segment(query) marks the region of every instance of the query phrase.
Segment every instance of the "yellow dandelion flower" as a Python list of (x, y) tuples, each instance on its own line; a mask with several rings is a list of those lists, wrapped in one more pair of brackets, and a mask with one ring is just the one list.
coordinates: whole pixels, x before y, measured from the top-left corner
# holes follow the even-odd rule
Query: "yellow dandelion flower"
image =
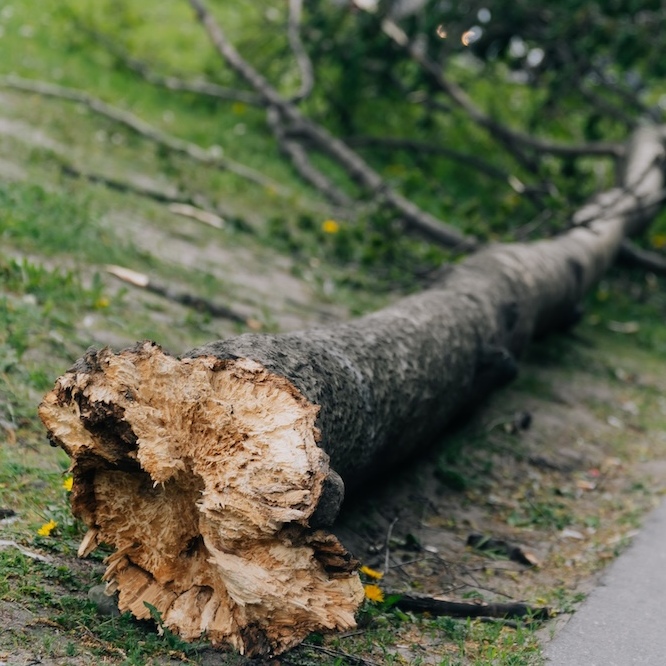
[(364, 586), (365, 597), (369, 600), (375, 603), (380, 603), (384, 601), (384, 595), (382, 590), (376, 585), (372, 584), (368, 584)]
[(64, 478), (62, 486), (67, 492), (71, 492), (73, 485), (73, 477), (69, 476), (71, 477)]
[(57, 521), (51, 520), (44, 524), (38, 529), (37, 534), (40, 536), (46, 537), (50, 536), (51, 532), (57, 527)]
[(105, 296), (101, 296), (96, 300), (94, 304), (96, 309), (103, 309), (109, 307), (110, 303), (110, 302), (109, 298)]
[(327, 234), (334, 234), (338, 233), (340, 229), (340, 225), (337, 221), (330, 219), (326, 219), (322, 224), (322, 231)]
[(366, 576), (373, 579), (378, 580), (382, 578), (384, 574), (365, 565), (360, 568), (360, 572)]

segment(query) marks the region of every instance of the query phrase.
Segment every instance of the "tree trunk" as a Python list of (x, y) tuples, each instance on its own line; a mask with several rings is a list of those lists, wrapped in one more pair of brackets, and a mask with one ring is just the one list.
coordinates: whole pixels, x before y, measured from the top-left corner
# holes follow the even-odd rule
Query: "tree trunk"
[(204, 634), (215, 644), (229, 644), (249, 655), (279, 653), (296, 644), (313, 630), (351, 628), (363, 594), (352, 557), (324, 528), (334, 521), (346, 489), (359, 487), (367, 478), (429, 444), (458, 413), (491, 389), (515, 377), (517, 359), (533, 336), (570, 323), (583, 295), (611, 264), (624, 237), (642, 231), (662, 199), (662, 128), (641, 128), (631, 140), (621, 186), (601, 195), (576, 214), (575, 227), (555, 240), (490, 247), (454, 267), (431, 289), (348, 324), (281, 335), (248, 334), (194, 349), (178, 360), (148, 341), (118, 353), (91, 350), (60, 378), (39, 409), (52, 441), (71, 455), (74, 480), (72, 507), (89, 528), (79, 551), (84, 556), (102, 541), (115, 547), (105, 575), (110, 591), (119, 590), (119, 607), (145, 619), (154, 605), (166, 626), (190, 641)]

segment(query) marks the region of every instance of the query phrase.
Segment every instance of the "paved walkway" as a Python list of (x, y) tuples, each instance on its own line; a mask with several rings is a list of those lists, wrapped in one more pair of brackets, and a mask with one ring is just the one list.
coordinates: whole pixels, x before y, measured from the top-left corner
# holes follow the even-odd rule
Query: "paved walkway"
[(554, 666), (629, 666), (643, 664), (653, 666), (666, 665), (666, 501), (650, 515), (629, 549), (614, 562), (603, 576), (600, 586), (595, 589), (556, 637), (544, 650), (548, 664)]

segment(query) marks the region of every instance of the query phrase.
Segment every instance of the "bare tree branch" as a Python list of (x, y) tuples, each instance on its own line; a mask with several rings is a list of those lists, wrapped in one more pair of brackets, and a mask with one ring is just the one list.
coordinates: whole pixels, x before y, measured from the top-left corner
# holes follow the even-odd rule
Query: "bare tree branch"
[(397, 600), (395, 605), (402, 610), (418, 612), (428, 612), (435, 615), (443, 615), (455, 617), (484, 617), (507, 618), (524, 618), (538, 620), (544, 620), (551, 617), (551, 610), (546, 607), (535, 607), (516, 602), (506, 603), (481, 603), (453, 601), (425, 596), (404, 594)]
[(196, 194), (192, 195), (179, 191), (171, 193), (167, 191), (141, 186), (138, 182), (121, 181), (102, 174), (81, 170), (77, 167), (63, 161), (60, 157), (56, 157), (60, 164), (61, 171), (67, 176), (84, 179), (92, 183), (103, 185), (113, 190), (124, 193), (129, 193), (148, 198), (158, 202), (167, 204), (193, 206), (210, 214), (225, 218), (230, 213), (212, 205), (201, 195)]
[(301, 75), (301, 85), (299, 90), (292, 99), (293, 102), (301, 101), (310, 95), (314, 86), (314, 75), (312, 63), (304, 47), (300, 33), (300, 29), (302, 10), (302, 0), (289, 0), (288, 35), (289, 44), (294, 55)]
[(342, 207), (351, 208), (353, 204), (352, 200), (313, 165), (308, 156), (306, 151), (300, 143), (292, 138), (285, 130), (281, 121), (280, 112), (277, 108), (270, 106), (267, 112), (267, 122), (274, 134), (283, 153), (289, 158), (298, 174), (307, 182), (311, 184), (331, 202)]
[(659, 276), (666, 276), (666, 257), (658, 253), (640, 248), (626, 239), (621, 245), (618, 257), (619, 261), (628, 266), (640, 268)]
[(246, 325), (256, 330), (258, 328), (256, 320), (249, 319), (226, 306), (215, 303), (209, 300), (190, 293), (178, 290), (173, 287), (154, 280), (146, 275), (124, 267), (112, 265), (106, 266), (106, 272), (126, 283), (156, 294), (169, 300), (186, 306), (201, 312), (205, 312), (215, 317), (222, 318)]
[(437, 155), (468, 165), (480, 172), (492, 178), (506, 182), (519, 193), (524, 192), (527, 186), (520, 181), (517, 177), (491, 164), (476, 156), (458, 151), (447, 147), (426, 142), (407, 138), (394, 137), (356, 136), (345, 139), (348, 144), (355, 147), (362, 147), (366, 146), (392, 149), (397, 150), (406, 150)]
[(637, 124), (637, 120), (627, 113), (623, 108), (616, 105), (581, 82), (578, 87), (581, 96), (593, 105), (598, 111), (623, 123), (627, 129), (631, 130), (635, 128)]
[(291, 197), (293, 193), (272, 179), (251, 168), (218, 154), (212, 149), (207, 150), (198, 145), (165, 133), (129, 112), (106, 103), (101, 100), (81, 91), (45, 82), (29, 80), (14, 76), (0, 77), (0, 87), (8, 88), (66, 100), (82, 104), (94, 112), (128, 128), (137, 134), (177, 153), (183, 154), (197, 162), (228, 171), (244, 179), (271, 190), (282, 196)]
[(154, 71), (150, 65), (132, 56), (121, 48), (112, 40), (105, 35), (96, 31), (83, 28), (96, 42), (101, 45), (121, 63), (130, 70), (138, 74), (150, 84), (174, 91), (184, 91), (228, 101), (236, 101), (255, 106), (264, 106), (263, 98), (253, 92), (228, 88), (209, 81), (197, 80), (189, 80), (170, 75), (163, 75)]
[(429, 58), (421, 49), (415, 48), (407, 35), (399, 26), (386, 17), (382, 22), (382, 28), (385, 34), (401, 47), (405, 49), (411, 58), (427, 72), (435, 82), (457, 105), (464, 110), (473, 121), (488, 131), (514, 152), (513, 147), (517, 145), (541, 153), (545, 153), (565, 157), (575, 157), (589, 155), (601, 155), (621, 158), (625, 148), (621, 143), (603, 142), (572, 145), (552, 142), (537, 138), (512, 129), (497, 121), (480, 109), (460, 86), (444, 77), (441, 67)]
[(338, 162), (354, 180), (372, 195), (379, 198), (400, 214), (407, 227), (434, 242), (463, 251), (476, 249), (478, 245), (476, 239), (466, 236), (453, 227), (446, 225), (433, 216), (419, 208), (389, 187), (387, 183), (356, 153), (345, 144), (331, 135), (327, 130), (308, 119), (292, 104), (285, 99), (266, 79), (241, 57), (239, 53), (227, 39), (220, 27), (201, 0), (189, 0), (197, 18), (205, 28), (212, 43), (224, 60), (254, 88), (264, 99), (267, 105), (275, 107), (280, 113), (284, 122), (292, 125), (286, 131), (296, 130), (306, 135), (324, 153)]
[(256, 170), (216, 153), (213, 149), (207, 150), (198, 145), (165, 133), (129, 112), (107, 103), (84, 92), (42, 81), (34, 81), (14, 76), (0, 77), (0, 87), (34, 93), (48, 97), (54, 97), (82, 104), (94, 112), (130, 129), (137, 134), (175, 152), (207, 165), (222, 169), (262, 187), (271, 188), (275, 193), (288, 197), (294, 195), (291, 191)]
[(642, 102), (636, 94), (627, 90), (610, 79), (607, 73), (599, 67), (590, 64), (590, 69), (592, 73), (596, 74), (599, 84), (619, 97), (625, 105), (629, 105), (635, 108), (638, 112), (656, 122), (660, 122), (662, 114), (658, 113), (655, 109), (651, 108)]

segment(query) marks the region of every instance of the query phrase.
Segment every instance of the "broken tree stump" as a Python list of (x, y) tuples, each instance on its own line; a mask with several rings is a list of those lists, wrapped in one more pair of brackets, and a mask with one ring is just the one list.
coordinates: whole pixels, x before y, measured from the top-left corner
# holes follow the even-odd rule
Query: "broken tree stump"
[(335, 520), (345, 492), (432, 442), (448, 422), (481, 396), (515, 376), (518, 357), (534, 335), (571, 323), (582, 297), (612, 263), (624, 238), (643, 229), (663, 199), (663, 128), (640, 128), (632, 138), (622, 186), (600, 195), (577, 214), (574, 228), (554, 240), (490, 247), (452, 268), (433, 288), (360, 319), (331, 327), (278, 335), (247, 334), (194, 349), (179, 360), (149, 341), (120, 352), (91, 350), (60, 378), (39, 408), (51, 441), (71, 455), (74, 480), (71, 508), (89, 527), (79, 551), (84, 556), (103, 541), (114, 547), (105, 575), (110, 591), (119, 591), (119, 607), (141, 618), (150, 618), (150, 605), (157, 609), (165, 626), (189, 641), (204, 635), (217, 645), (228, 644), (248, 655), (277, 654), (297, 644), (312, 630), (351, 628), (363, 594), (353, 557), (325, 529)]
[(53, 441), (62, 445), (73, 460), (72, 509), (90, 527), (78, 553), (83, 557), (103, 541), (117, 550), (107, 561), (108, 592), (119, 591), (119, 610), (129, 610), (138, 618), (150, 619), (149, 603), (159, 611), (163, 624), (190, 641), (204, 634), (215, 644), (228, 643), (245, 654), (265, 654), (298, 644), (315, 626), (331, 629), (350, 628), (364, 592), (354, 572), (356, 563), (331, 534), (307, 528), (327, 483), (327, 455), (317, 446), (316, 407), (307, 401), (290, 382), (248, 359), (230, 360), (210, 356), (177, 360), (149, 342), (117, 354), (107, 349), (89, 353), (58, 382), (39, 408)]

